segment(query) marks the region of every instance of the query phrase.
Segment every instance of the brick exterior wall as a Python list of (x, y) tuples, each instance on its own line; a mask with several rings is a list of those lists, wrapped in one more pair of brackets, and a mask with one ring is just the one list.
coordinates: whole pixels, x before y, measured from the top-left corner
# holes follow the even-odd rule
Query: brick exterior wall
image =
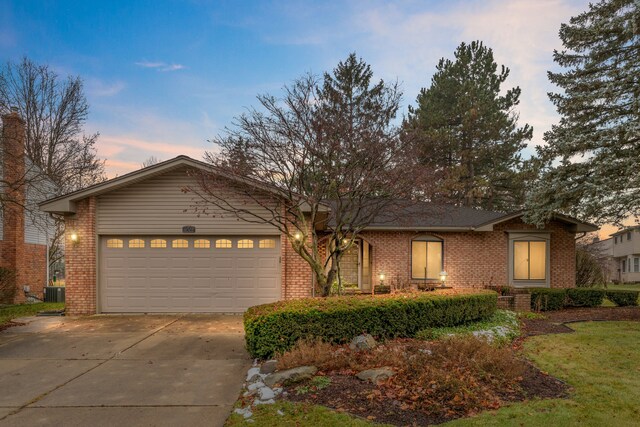
[[(65, 244), (66, 248), (65, 258), (66, 268), (66, 311), (68, 315), (83, 315), (96, 313), (97, 305), (97, 267), (96, 250), (97, 246), (96, 223), (96, 197), (89, 197), (76, 203), (76, 213), (66, 218)], [(76, 242), (71, 241), (71, 236), (75, 232), (78, 237)]]
[(23, 290), (24, 285), (29, 286), (30, 293), (39, 297), (43, 297), (43, 288), (46, 283), (46, 245), (25, 244), (25, 211), (24, 206), (26, 197), (25, 166), (25, 123), (17, 113), (13, 112), (3, 116), (2, 141), (3, 181), (6, 185), (3, 221), (3, 238), (0, 242), (0, 267), (13, 270), (16, 275), (15, 283), (17, 288), (14, 301), (2, 301), (8, 303), (21, 303), (26, 301), (26, 296)]
[(481, 288), (488, 285), (508, 285), (508, 231), (521, 231), (525, 230), (546, 231), (550, 233), (550, 287), (575, 287), (575, 235), (561, 222), (552, 222), (543, 230), (538, 230), (533, 226), (523, 223), (520, 218), (497, 225), (492, 232), (461, 232), (421, 233), (402, 231), (395, 232), (385, 231), (371, 231), (361, 233), (361, 237), (371, 243), (373, 283), (380, 284), (379, 274), (383, 272), (385, 276), (385, 284), (401, 285), (406, 284), (417, 285), (425, 280), (411, 280), (411, 241), (414, 237), (426, 234), (441, 238), (444, 242), (444, 270), (448, 272), (447, 285), (456, 288)]

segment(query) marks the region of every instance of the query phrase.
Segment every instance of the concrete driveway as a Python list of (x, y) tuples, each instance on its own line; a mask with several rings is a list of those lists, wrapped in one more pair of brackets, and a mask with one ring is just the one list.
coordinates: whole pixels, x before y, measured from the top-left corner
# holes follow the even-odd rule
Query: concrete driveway
[(0, 401), (0, 426), (38, 426), (42, 425), (91, 426), (133, 425), (138, 426), (223, 425), (237, 398), (251, 361), (244, 349), (244, 336), (240, 316), (211, 315), (163, 316), (114, 316), (81, 318), (27, 318), (27, 324), (0, 332)]

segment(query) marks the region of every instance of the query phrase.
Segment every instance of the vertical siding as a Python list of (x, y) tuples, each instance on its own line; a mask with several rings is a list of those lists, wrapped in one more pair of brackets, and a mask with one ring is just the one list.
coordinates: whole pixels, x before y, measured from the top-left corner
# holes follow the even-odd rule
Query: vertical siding
[[(182, 192), (182, 188), (196, 185), (195, 179), (189, 176), (187, 168), (182, 167), (99, 196), (97, 200), (97, 233), (102, 234), (181, 234), (184, 225), (196, 226), (196, 234), (279, 234), (275, 228), (267, 224), (255, 224), (240, 220), (232, 214), (210, 209), (208, 215), (198, 216), (193, 209), (198, 198), (192, 194)], [(227, 200), (243, 209), (254, 209), (257, 213), (265, 210), (233, 189), (232, 184), (219, 190)]]

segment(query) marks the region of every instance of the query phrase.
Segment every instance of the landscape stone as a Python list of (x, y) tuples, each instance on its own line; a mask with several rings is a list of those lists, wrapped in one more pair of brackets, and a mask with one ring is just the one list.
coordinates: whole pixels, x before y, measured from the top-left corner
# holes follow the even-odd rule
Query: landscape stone
[(377, 343), (373, 337), (369, 334), (362, 334), (354, 337), (349, 346), (351, 350), (359, 351), (366, 350), (370, 350), (376, 347)]
[(262, 381), (258, 381), (248, 385), (247, 389), (250, 391), (258, 390), (260, 388), (265, 386), (265, 385)]
[(264, 386), (259, 389), (258, 392), (260, 396), (260, 399), (264, 401), (275, 398), (275, 396), (276, 396), (274, 392), (271, 388)]
[(260, 372), (262, 374), (269, 374), (274, 373), (277, 367), (277, 361), (275, 360), (270, 360), (261, 365)]
[(260, 374), (260, 368), (258, 367), (253, 367), (249, 369), (247, 373), (247, 378), (246, 380), (250, 382), (253, 381), (255, 376)]
[(379, 382), (387, 379), (395, 375), (395, 372), (391, 368), (387, 367), (380, 368), (370, 369), (362, 371), (355, 376), (364, 381), (369, 381), (375, 384)]
[(264, 382), (267, 386), (272, 387), (276, 384), (290, 382), (290, 383), (295, 382), (310, 378), (316, 374), (317, 370), (316, 366), (303, 366), (273, 373), (264, 378)]

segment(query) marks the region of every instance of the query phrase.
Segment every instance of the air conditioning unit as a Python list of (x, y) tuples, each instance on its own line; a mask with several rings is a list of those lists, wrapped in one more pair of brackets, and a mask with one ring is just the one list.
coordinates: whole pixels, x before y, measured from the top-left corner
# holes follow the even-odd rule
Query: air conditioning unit
[(65, 287), (44, 287), (44, 302), (65, 302)]

